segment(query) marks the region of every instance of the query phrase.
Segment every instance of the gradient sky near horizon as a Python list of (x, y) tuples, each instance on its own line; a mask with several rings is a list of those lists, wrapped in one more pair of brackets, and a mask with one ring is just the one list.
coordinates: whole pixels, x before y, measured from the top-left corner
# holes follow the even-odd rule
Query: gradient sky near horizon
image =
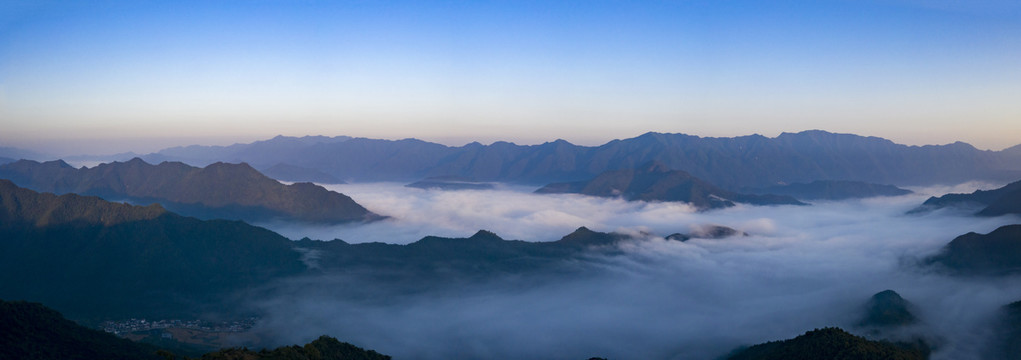
[(501, 140), (530, 144), (561, 138), (579, 144), (594, 145), (651, 131), (711, 136), (766, 135), (813, 129), (877, 136), (912, 145), (968, 142), (979, 148), (997, 150), (1021, 143), (1021, 2), (996, 0), (730, 1), (261, 1), (13, 1), (0, 2), (0, 145), (69, 154), (153, 151), (175, 145), (247, 142), (277, 135), (346, 135), (393, 139), (412, 137), (453, 145)]

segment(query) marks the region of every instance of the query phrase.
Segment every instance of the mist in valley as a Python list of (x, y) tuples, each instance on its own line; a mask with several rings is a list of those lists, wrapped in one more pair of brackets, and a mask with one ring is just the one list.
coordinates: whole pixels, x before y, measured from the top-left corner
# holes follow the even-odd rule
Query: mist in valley
[[(564, 260), (560, 266), (572, 271), (509, 273), (468, 280), (458, 274), (426, 283), (407, 284), (398, 273), (387, 283), (359, 275), (330, 273), (273, 285), (269, 295), (247, 304), (264, 315), (254, 331), (275, 344), (303, 343), (323, 333), (400, 358), (628, 358), (714, 359), (740, 346), (793, 337), (815, 328), (838, 326), (854, 332), (870, 295), (891, 288), (916, 305), (922, 323), (910, 331), (935, 341), (934, 359), (972, 358), (982, 350), (993, 314), (1003, 305), (1021, 299), (1018, 278), (955, 278), (915, 264), (935, 252), (956, 236), (972, 231), (982, 233), (1021, 220), (1017, 217), (978, 218), (948, 210), (920, 215), (904, 215), (931, 194), (987, 188), (987, 184), (967, 184), (955, 187), (916, 189), (914, 195), (835, 202), (821, 202), (808, 206), (737, 207), (700, 213), (683, 204), (631, 202), (574, 195), (534, 195), (531, 188), (507, 186), (491, 190), (440, 191), (377, 184), (330, 185), (390, 219), (367, 224), (324, 227), (263, 224), (291, 238), (340, 239), (352, 243), (370, 242), (409, 243), (428, 235), (465, 238), (483, 228), (509, 240), (554, 241), (583, 225), (595, 231), (628, 233), (639, 239), (620, 243), (618, 253), (594, 252), (588, 256)], [(668, 234), (690, 232), (707, 225), (727, 225), (749, 235), (721, 239), (664, 240)]]

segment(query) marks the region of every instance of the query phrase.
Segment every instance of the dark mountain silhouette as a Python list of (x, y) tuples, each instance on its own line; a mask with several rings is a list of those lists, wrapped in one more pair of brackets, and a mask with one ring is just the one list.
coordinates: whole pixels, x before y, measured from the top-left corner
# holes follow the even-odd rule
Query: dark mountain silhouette
[(397, 273), (401, 274), (400, 278), (415, 282), (429, 282), (449, 277), (480, 278), (502, 273), (556, 271), (556, 267), (566, 259), (575, 259), (595, 253), (606, 254), (620, 254), (614, 244), (635, 239), (623, 234), (596, 232), (582, 227), (556, 241), (548, 242), (528, 242), (517, 240), (505, 240), (488, 231), (481, 230), (469, 238), (447, 238), (430, 236), (406, 245), (375, 243), (349, 244), (338, 240), (325, 242), (306, 239), (296, 242), (301, 251), (314, 251), (317, 255), (319, 269), (325, 272), (349, 273), (356, 272), (368, 277), (387, 276)]
[(14, 159), (5, 157), (0, 157), (0, 165), (10, 163), (15, 161)]
[[(0, 355), (0, 359), (62, 360), (70, 359), (81, 360), (157, 360), (178, 358), (171, 353), (151, 345), (134, 342), (105, 332), (88, 328), (66, 319), (58, 312), (41, 304), (21, 301), (0, 301)], [(269, 350), (254, 351), (244, 348), (224, 349), (202, 355), (201, 360), (235, 360), (246, 359), (307, 360), (311, 359), (328, 360), (386, 360), (392, 357), (370, 350), (366, 350), (328, 336), (323, 336), (303, 346), (292, 345)]]
[(406, 185), (408, 187), (427, 189), (458, 190), (487, 190), (496, 188), (494, 184), (487, 182), (479, 182), (459, 177), (445, 177), (431, 177)]
[(882, 341), (872, 341), (849, 333), (839, 328), (825, 328), (813, 330), (789, 340), (777, 341), (756, 345), (739, 351), (726, 358), (730, 360), (813, 360), (823, 359), (866, 360), (878, 359), (895, 360), (920, 360), (928, 358), (928, 352), (924, 350)]
[(948, 194), (938, 197), (930, 197), (919, 207), (910, 211), (909, 213), (922, 213), (942, 208), (951, 207), (967, 211), (977, 211), (976, 214), (982, 216), (998, 216), (1008, 214), (1021, 214), (1021, 181), (1016, 181), (1000, 188), (989, 190), (978, 190), (970, 194)]
[(959, 183), (971, 180), (1004, 181), (1021, 177), (1021, 156), (1014, 151), (983, 151), (961, 142), (945, 145), (909, 146), (897, 144), (885, 139), (813, 130), (796, 133), (784, 133), (774, 138), (755, 135), (727, 138), (710, 138), (679, 134), (648, 133), (634, 138), (612, 141), (596, 147), (578, 146), (562, 140), (536, 145), (519, 145), (500, 141), (489, 145), (473, 143), (456, 148), (414, 139), (386, 140), (340, 137), (277, 137), (269, 140), (226, 147), (193, 146), (168, 149), (142, 157), (151, 162), (171, 160), (202, 166), (220, 161), (246, 162), (260, 169), (283, 163), (321, 171), (337, 178), (359, 181), (414, 181), (433, 176), (456, 176), (481, 181), (499, 181), (529, 184), (541, 184), (589, 179), (606, 171), (632, 168), (651, 161), (659, 162), (730, 190), (835, 179), (897, 185), (919, 185)]
[(1018, 273), (1021, 269), (1021, 225), (1007, 225), (998, 228), (988, 234), (979, 234), (972, 232), (957, 237), (944, 247), (940, 253), (925, 260), (925, 263), (932, 265), (940, 265), (944, 268), (954, 273), (973, 275), (990, 274), (994, 275)]
[(886, 185), (874, 184), (858, 181), (817, 180), (810, 183), (798, 183), (753, 189), (748, 189), (749, 192), (760, 194), (773, 194), (790, 196), (800, 200), (839, 200), (885, 196), (895, 196), (911, 194), (910, 190), (902, 189), (892, 185)]
[(60, 313), (41, 304), (21, 301), (0, 301), (0, 359), (64, 360), (69, 359), (92, 360), (125, 360), (164, 359), (157, 355), (158, 348), (122, 339), (105, 332), (84, 327), (64, 318)]
[(741, 194), (727, 191), (699, 179), (683, 171), (669, 169), (663, 164), (652, 162), (635, 169), (618, 170), (605, 172), (588, 181), (550, 184), (537, 190), (536, 193), (575, 193), (593, 196), (608, 197), (621, 197), (627, 200), (686, 202), (701, 210), (731, 207), (736, 202), (758, 205), (778, 205), (783, 204), (806, 205), (788, 196)]
[(913, 306), (893, 290), (885, 290), (872, 296), (866, 305), (865, 314), (863, 318), (859, 321), (859, 325), (873, 327), (896, 327), (910, 325), (915, 323), (919, 320), (914, 316), (910, 310)]
[(366, 350), (345, 342), (341, 342), (334, 338), (326, 336), (321, 337), (303, 346), (296, 345), (281, 347), (271, 350), (265, 349), (257, 352), (244, 348), (223, 349), (219, 351), (203, 355), (200, 360), (310, 360), (388, 360), (392, 358), (372, 350)]
[(979, 211), (976, 215), (983, 216), (999, 216), (1009, 214), (1021, 214), (1021, 188), (1004, 193), (986, 207)]
[(267, 230), (238, 221), (204, 221), (173, 214), (156, 205), (144, 207), (106, 202), (100, 198), (67, 194), (58, 196), (19, 188), (9, 181), (0, 179), (0, 297), (25, 299), (43, 302), (79, 319), (83, 318), (129, 316), (192, 316), (208, 309), (232, 313), (231, 305), (222, 303), (231, 295), (263, 284), (269, 280), (300, 273), (306, 269), (291, 241)]
[(345, 184), (345, 182), (331, 175), (322, 172), (318, 170), (301, 167), (288, 164), (281, 163), (261, 170), (263, 174), (277, 180), (295, 182), (309, 182), (327, 184)]
[(668, 240), (685, 241), (696, 238), (703, 239), (721, 239), (736, 236), (746, 236), (749, 234), (729, 227), (718, 225), (705, 225), (697, 228), (689, 233), (674, 233), (664, 238)]
[(893, 290), (886, 290), (875, 294), (864, 304), (862, 317), (856, 325), (856, 331), (860, 331), (871, 339), (879, 339), (893, 342), (902, 347), (919, 350), (927, 354), (944, 343), (944, 339), (923, 323), (914, 315), (915, 305), (906, 300)]
[(19, 185), (39, 191), (58, 193), (74, 193), (99, 196), (111, 200), (128, 200), (138, 203), (157, 202), (175, 212), (207, 219), (216, 218), (256, 221), (280, 218), (295, 221), (330, 223), (373, 220), (380, 217), (370, 212), (347, 196), (310, 183), (282, 184), (260, 173), (246, 164), (215, 163), (204, 168), (198, 168), (180, 163), (166, 162), (153, 166), (137, 158), (130, 161), (103, 164), (90, 168), (75, 169), (63, 161), (39, 162), (24, 160), (0, 166), (0, 178), (10, 179)]
[(1000, 309), (998, 318), (993, 325), (993, 333), (991, 337), (990, 345), (984, 355), (988, 359), (1017, 360), (1021, 359), (1021, 300), (1007, 305)]

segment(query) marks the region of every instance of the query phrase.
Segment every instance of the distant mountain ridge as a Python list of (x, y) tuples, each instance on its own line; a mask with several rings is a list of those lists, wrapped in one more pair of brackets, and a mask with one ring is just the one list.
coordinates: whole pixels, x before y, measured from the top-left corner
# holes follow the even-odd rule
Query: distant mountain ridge
[(699, 210), (722, 208), (734, 206), (735, 202), (759, 205), (806, 205), (788, 196), (742, 194), (728, 191), (697, 178), (683, 171), (673, 170), (658, 162), (649, 162), (636, 169), (615, 170), (602, 173), (591, 180), (565, 183), (553, 183), (536, 190), (536, 193), (575, 193), (603, 197), (621, 197), (627, 200), (687, 202)]
[(552, 182), (578, 181), (591, 178), (605, 171), (632, 168), (651, 161), (658, 161), (672, 169), (683, 170), (696, 177), (730, 190), (821, 180), (841, 180), (900, 185), (919, 185), (959, 183), (971, 180), (1006, 180), (1021, 177), (1021, 151), (983, 151), (961, 142), (944, 145), (909, 146), (878, 138), (813, 130), (796, 133), (784, 133), (774, 138), (757, 135), (722, 138), (701, 137), (682, 134), (649, 133), (592, 147), (575, 145), (562, 140), (526, 146), (501, 141), (488, 145), (475, 143), (454, 147), (414, 139), (388, 140), (342, 137), (278, 137), (268, 140), (225, 147), (195, 146), (172, 148), (143, 156), (149, 162), (179, 161), (202, 166), (220, 161), (247, 162), (259, 170), (282, 164), (317, 170), (339, 179), (358, 181), (413, 181), (436, 176), (453, 176), (476, 181), (498, 181), (540, 185)]
[(1021, 214), (1021, 181), (1016, 181), (999, 188), (990, 190), (978, 190), (969, 194), (948, 194), (938, 197), (931, 197), (918, 207), (910, 211), (910, 213), (922, 213), (942, 208), (951, 207), (965, 210), (976, 211), (975, 215), (984, 216), (999, 216), (1009, 214)]
[(310, 183), (282, 184), (260, 173), (246, 164), (214, 163), (201, 169), (177, 162), (165, 162), (158, 165), (151, 165), (138, 158), (129, 161), (108, 163), (89, 168), (77, 169), (62, 161), (39, 162), (23, 160), (0, 166), (0, 178), (10, 179), (18, 185), (40, 191), (60, 194), (73, 193), (98, 196), (113, 200), (130, 200), (142, 203), (158, 202), (172, 211), (202, 218), (220, 218), (253, 221), (280, 219), (322, 223), (337, 223), (372, 220), (381, 217), (370, 212), (347, 196)]

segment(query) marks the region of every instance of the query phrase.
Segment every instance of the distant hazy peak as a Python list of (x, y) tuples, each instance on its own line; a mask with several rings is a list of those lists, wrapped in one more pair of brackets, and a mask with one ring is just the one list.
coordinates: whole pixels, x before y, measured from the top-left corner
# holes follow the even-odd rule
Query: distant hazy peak
[(32, 165), (39, 165), (51, 168), (64, 168), (73, 169), (74, 167), (62, 160), (53, 160), (40, 162), (38, 161), (25, 159), (21, 159), (11, 163), (7, 165), (9, 166), (16, 167)]
[(416, 139), (387, 140), (366, 138), (282, 137), (224, 147), (194, 147), (169, 149), (144, 156), (149, 160), (178, 160), (201, 166), (218, 161), (247, 162), (259, 170), (283, 163), (310, 170), (300, 175), (286, 175), (290, 181), (307, 181), (331, 177), (351, 181), (414, 181), (436, 175), (455, 175), (478, 180), (537, 185), (554, 182), (570, 182), (591, 178), (606, 171), (633, 167), (651, 160), (658, 161), (728, 190), (763, 187), (777, 184), (836, 179), (905, 186), (959, 183), (973, 180), (1004, 181), (1021, 173), (1021, 156), (1005, 152), (979, 151), (964, 143), (944, 145), (908, 146), (877, 137), (832, 133), (821, 130), (809, 130), (794, 133), (788, 132), (772, 138), (754, 134), (734, 137), (701, 137), (687, 134), (648, 132), (637, 137), (613, 140), (597, 146), (579, 146), (560, 139), (535, 145), (521, 145), (500, 141), (487, 145), (472, 143), (461, 146), (449, 146)]

